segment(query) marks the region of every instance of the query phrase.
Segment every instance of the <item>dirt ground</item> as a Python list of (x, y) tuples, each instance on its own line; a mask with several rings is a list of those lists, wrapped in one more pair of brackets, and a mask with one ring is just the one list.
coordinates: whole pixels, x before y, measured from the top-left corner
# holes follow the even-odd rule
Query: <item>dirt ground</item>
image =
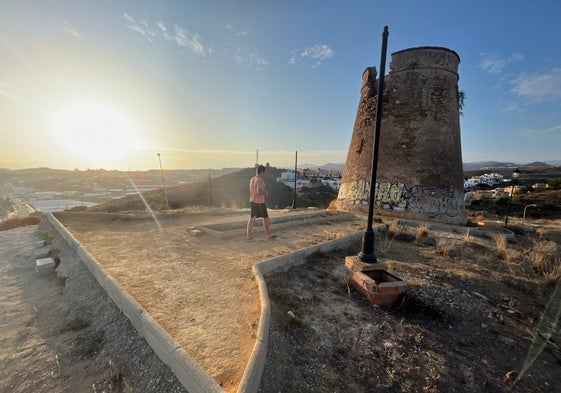
[[(557, 278), (561, 269), (560, 250), (561, 227), (557, 223), (545, 231), (518, 233), (515, 243), (508, 243), (505, 249), (493, 238), (468, 236), (447, 231), (402, 226), (378, 238), (377, 253), (379, 261), (387, 264), (387, 269), (410, 283), (413, 287), (399, 304), (389, 310), (375, 306), (347, 286), (347, 270), (344, 266), (344, 255), (356, 255), (360, 248), (333, 255), (314, 254), (303, 266), (273, 274), (266, 279), (272, 305), (272, 318), (269, 337), (269, 349), (260, 393), (287, 392), (498, 392), (511, 390), (518, 392), (561, 392), (561, 332), (558, 326), (550, 331), (541, 325), (541, 334), (535, 339), (540, 318), (555, 286), (550, 277), (539, 266), (545, 255), (557, 263)], [(535, 362), (513, 387), (512, 384), (521, 370), (529, 352), (538, 353), (533, 345), (540, 342), (544, 345)], [(561, 308), (561, 291), (557, 291), (557, 298), (551, 314), (559, 316)]]
[[(272, 304), (272, 317), (267, 360), (259, 392), (445, 392), (502, 391), (509, 387), (529, 351), (542, 313), (554, 286), (546, 285), (547, 273), (537, 262), (538, 248), (549, 256), (559, 256), (561, 223), (551, 222), (517, 231), (516, 242), (501, 246), (492, 238), (477, 237), (438, 228), (423, 231), (409, 226), (391, 226), (388, 235), (377, 238), (377, 256), (388, 265), (388, 269), (412, 284), (412, 290), (395, 309), (383, 309), (373, 306), (347, 286), (344, 255), (356, 255), (358, 248), (330, 255), (315, 255), (305, 265), (266, 277)], [(258, 291), (250, 270), (253, 263), (364, 229), (364, 216), (351, 221), (335, 221), (275, 230), (279, 237), (268, 241), (262, 228), (256, 228), (254, 241), (245, 241), (242, 235), (227, 239), (190, 235), (188, 227), (245, 220), (248, 212), (215, 210), (210, 212), (181, 212), (158, 220), (109, 215), (60, 217), (62, 222), (96, 258), (227, 391), (235, 391), (253, 347), (259, 315)], [(2, 281), (0, 288), (2, 315), (0, 326), (1, 359), (0, 392), (184, 392), (183, 388), (114, 306), (66, 244), (42, 224), (37, 229), (23, 228), (0, 233)], [(561, 392), (561, 337), (558, 325), (546, 338), (545, 350), (512, 390), (523, 392)], [(47, 232), (62, 261), (56, 273), (40, 281), (33, 270), (30, 243)], [(273, 211), (272, 216), (304, 213), (288, 211)], [(21, 307), (26, 313), (19, 316), (10, 310)]]
[[(255, 227), (253, 241), (246, 241), (243, 234), (222, 240), (207, 235), (195, 236), (190, 234), (189, 227), (247, 220), (248, 212), (216, 210), (211, 213), (187, 212), (159, 217), (156, 223), (151, 217), (143, 219), (111, 215), (61, 215), (60, 220), (83, 245), (191, 356), (228, 392), (236, 391), (254, 346), (260, 313), (258, 289), (251, 268), (255, 263), (358, 231), (364, 227), (364, 220), (333, 220), (323, 223), (276, 230), (275, 225), (271, 226), (279, 238), (268, 240), (262, 227)], [(272, 219), (305, 214), (318, 214), (315, 210), (288, 210), (270, 211)]]

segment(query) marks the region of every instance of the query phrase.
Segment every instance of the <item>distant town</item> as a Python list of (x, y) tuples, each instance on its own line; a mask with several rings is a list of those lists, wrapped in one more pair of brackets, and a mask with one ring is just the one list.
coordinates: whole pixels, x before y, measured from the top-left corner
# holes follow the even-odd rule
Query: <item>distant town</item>
[[(98, 170), (73, 171), (44, 168), (14, 170), (0, 169), (0, 199), (9, 199), (14, 208), (0, 210), (0, 219), (5, 219), (17, 214), (26, 215), (34, 211), (51, 212), (66, 210), (78, 206), (90, 206), (156, 189), (206, 181), (210, 178), (216, 178), (239, 170), (241, 168), (231, 168), (200, 170), (182, 170), (116, 171)], [(322, 184), (336, 190), (340, 188), (342, 173), (335, 169), (307, 168), (298, 171), (296, 185), (297, 190)], [(294, 189), (294, 170), (285, 170), (276, 181)]]
[[(110, 171), (101, 169), (89, 170), (63, 170), (44, 168), (14, 170), (0, 169), (0, 220), (8, 218), (12, 215), (26, 215), (34, 211), (51, 212), (64, 210), (79, 206), (87, 207), (132, 195), (152, 190), (206, 181), (239, 171), (240, 168), (182, 170)], [(543, 190), (549, 187), (548, 180), (561, 177), (561, 166), (542, 163), (534, 163), (521, 166), (522, 174), (514, 186), (512, 182), (512, 171), (518, 167), (510, 163), (486, 162), (477, 167), (473, 164), (465, 164), (464, 181), (465, 203), (467, 207), (474, 201), (486, 198), (497, 199), (507, 197), (524, 189)], [(281, 169), (280, 174), (276, 181), (298, 191), (323, 185), (337, 192), (341, 185), (343, 168), (343, 164), (326, 164), (325, 168), (319, 167), (301, 168), (295, 173), (294, 169)]]

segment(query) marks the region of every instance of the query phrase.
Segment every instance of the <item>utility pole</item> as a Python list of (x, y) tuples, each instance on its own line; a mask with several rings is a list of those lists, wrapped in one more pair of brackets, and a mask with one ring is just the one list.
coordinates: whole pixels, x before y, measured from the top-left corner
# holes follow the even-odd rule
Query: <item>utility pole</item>
[(295, 161), (294, 180), (294, 195), (292, 207), (294, 209), (296, 209), (297, 203), (296, 205), (297, 194), (296, 190), (297, 184), (297, 171), (298, 151), (296, 151), (295, 157)]
[(211, 176), (211, 171), (209, 168), (209, 175), (208, 179), (209, 183), (209, 207), (212, 207), (213, 203), (212, 197), (212, 193)]
[(161, 162), (160, 153), (157, 153), (157, 154), (159, 161), (161, 175), (163, 187), (164, 196), (167, 209), (169, 210), (169, 206), (166, 188), (165, 182), (164, 175)]

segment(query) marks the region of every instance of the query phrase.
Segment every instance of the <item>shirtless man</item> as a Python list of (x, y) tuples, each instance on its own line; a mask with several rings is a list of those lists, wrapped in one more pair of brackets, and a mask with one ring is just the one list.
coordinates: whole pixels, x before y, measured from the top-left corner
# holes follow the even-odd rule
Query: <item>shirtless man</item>
[(249, 183), (250, 199), (249, 198), (251, 211), (247, 226), (247, 240), (252, 240), (252, 233), (254, 224), (256, 218), (263, 218), (263, 224), (268, 238), (272, 239), (277, 237), (277, 235), (272, 235), (270, 227), (270, 222), (265, 201), (267, 196), (264, 179), (266, 168), (262, 165), (257, 166), (257, 175), (252, 178)]

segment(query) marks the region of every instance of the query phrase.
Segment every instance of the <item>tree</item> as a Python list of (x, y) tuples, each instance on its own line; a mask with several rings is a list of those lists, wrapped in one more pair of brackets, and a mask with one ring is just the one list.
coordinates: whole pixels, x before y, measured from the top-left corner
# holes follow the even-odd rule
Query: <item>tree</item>
[(458, 98), (459, 112), (460, 116), (463, 116), (463, 111), (465, 104), (466, 93), (462, 90), (458, 90), (457, 93)]
[(549, 188), (556, 189), (561, 189), (561, 178), (555, 178), (550, 180), (549, 180), (547, 184)]

